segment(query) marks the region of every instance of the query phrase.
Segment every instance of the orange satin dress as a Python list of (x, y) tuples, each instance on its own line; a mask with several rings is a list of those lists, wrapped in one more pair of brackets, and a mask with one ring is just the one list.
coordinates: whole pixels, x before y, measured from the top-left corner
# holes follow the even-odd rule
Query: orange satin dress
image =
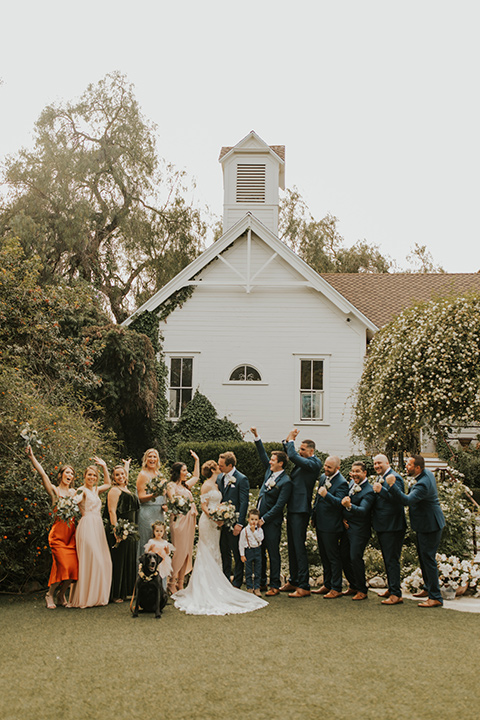
[(68, 523), (56, 518), (47, 538), (52, 552), (52, 566), (48, 586), (67, 580), (76, 581), (78, 577), (78, 562), (75, 537), (75, 523), (72, 519)]

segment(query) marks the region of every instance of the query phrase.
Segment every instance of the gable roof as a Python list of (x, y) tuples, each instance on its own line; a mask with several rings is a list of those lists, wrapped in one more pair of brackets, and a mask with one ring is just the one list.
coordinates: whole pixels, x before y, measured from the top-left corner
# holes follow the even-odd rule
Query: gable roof
[(460, 295), (470, 291), (480, 292), (480, 273), (438, 273), (434, 274), (384, 273), (322, 273), (321, 276), (379, 328), (386, 324), (416, 301), (425, 301), (454, 294)]
[(378, 329), (372, 321), (347, 299), (331, 284), (317, 273), (251, 213), (246, 213), (238, 222), (194, 260), (123, 322), (122, 325), (129, 325), (135, 317), (145, 311), (153, 312), (160, 306), (176, 291), (188, 285), (202, 284), (195, 278), (203, 269), (220, 255), (234, 242), (249, 229), (304, 278), (305, 285), (321, 293), (346, 315), (351, 315), (357, 318), (371, 333)]

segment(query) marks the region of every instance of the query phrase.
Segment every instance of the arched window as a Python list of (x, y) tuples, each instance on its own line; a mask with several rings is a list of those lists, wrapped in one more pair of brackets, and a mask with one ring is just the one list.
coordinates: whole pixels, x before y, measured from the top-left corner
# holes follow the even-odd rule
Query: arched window
[(233, 382), (256, 382), (261, 381), (261, 377), (259, 372), (253, 367), (249, 365), (244, 364), (237, 367), (233, 370), (228, 381)]

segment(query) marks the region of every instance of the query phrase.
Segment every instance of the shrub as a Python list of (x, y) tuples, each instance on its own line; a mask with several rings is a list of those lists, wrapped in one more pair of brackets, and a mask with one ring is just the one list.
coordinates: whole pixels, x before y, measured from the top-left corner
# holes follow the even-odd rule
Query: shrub
[(19, 443), (20, 430), (27, 421), (37, 431), (44, 446), (34, 451), (45, 470), (56, 483), (56, 469), (65, 462), (72, 464), (76, 471), (76, 483), (81, 482), (83, 470), (90, 463), (93, 453), (104, 457), (110, 467), (118, 461), (118, 454), (113, 442), (93, 423), (88, 421), (80, 412), (65, 405), (52, 406), (35, 385), (18, 369), (0, 368), (0, 435), (2, 439), (0, 446), (0, 587), (4, 590), (20, 591), (30, 581), (46, 584), (51, 561), (47, 538), (52, 521), (50, 501), (42, 486), (38, 475), (32, 468)]

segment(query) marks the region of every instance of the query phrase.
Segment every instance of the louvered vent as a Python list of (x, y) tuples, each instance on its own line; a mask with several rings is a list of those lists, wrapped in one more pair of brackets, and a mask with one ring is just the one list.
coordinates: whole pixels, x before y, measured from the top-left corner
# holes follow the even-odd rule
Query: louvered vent
[(266, 190), (266, 165), (262, 164), (237, 164), (236, 202), (241, 203), (264, 203)]

